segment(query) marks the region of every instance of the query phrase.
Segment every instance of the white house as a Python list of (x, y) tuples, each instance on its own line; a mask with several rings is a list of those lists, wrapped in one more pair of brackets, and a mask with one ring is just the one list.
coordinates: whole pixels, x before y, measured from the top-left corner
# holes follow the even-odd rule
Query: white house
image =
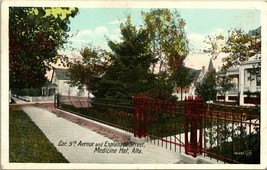
[(197, 82), (199, 82), (203, 79), (204, 75), (204, 71), (202, 69), (198, 70), (197, 70), (190, 68), (188, 69), (190, 69), (189, 73), (193, 75), (194, 79), (194, 80), (189, 87), (186, 87), (181, 89), (180, 87), (176, 86), (173, 91), (173, 94), (171, 94), (175, 96), (179, 99), (177, 100), (181, 100), (181, 93), (182, 95), (182, 100), (185, 100), (186, 97), (191, 96), (195, 97), (196, 96), (195, 93), (196, 86), (195, 86)]
[(68, 69), (57, 68), (53, 68), (53, 72), (52, 74), (51, 81), (46, 84), (42, 89), (42, 95), (48, 96), (53, 95), (56, 93), (58, 93), (62, 95), (77, 96), (87, 96), (88, 94), (88, 90), (87, 92), (86, 87), (82, 87), (80, 88), (76, 86), (72, 86), (69, 84), (70, 78), (68, 75)]
[[(189, 74), (191, 74), (192, 75), (194, 80), (193, 81), (190, 85), (189, 87), (182, 88), (182, 89), (179, 87), (175, 87), (172, 95), (176, 96), (178, 99), (179, 100), (185, 100), (185, 98), (189, 96), (194, 97), (196, 97), (196, 92), (195, 94), (196, 86), (196, 85), (202, 81), (205, 76), (206, 72), (211, 70), (214, 69), (212, 62), (212, 60), (211, 59), (208, 68), (208, 70), (205, 69), (205, 66), (202, 66), (202, 69), (198, 69), (188, 68), (190, 69)], [(182, 96), (181, 94), (182, 92)]]
[[(217, 98), (222, 100), (222, 99), (226, 101), (238, 101), (240, 105), (259, 105), (260, 103), (261, 81), (261, 71), (260, 67), (261, 59), (261, 54), (259, 53), (253, 57), (237, 66), (229, 69), (224, 73), (220, 72), (219, 71), (217, 75), (220, 77), (225, 77), (229, 76), (231, 79), (230, 78), (231, 83), (236, 85), (232, 89), (228, 91), (223, 95), (221, 94), (217, 94)], [(261, 34), (261, 27), (258, 28), (250, 31), (247, 33), (252, 36), (259, 35)]]
[(218, 76), (223, 78), (224, 77), (228, 76), (232, 79), (230, 79), (230, 83), (235, 84), (235, 86), (224, 94), (225, 95), (217, 93), (217, 99), (222, 100), (224, 100), (230, 102), (234, 102), (238, 100), (240, 105), (245, 105), (260, 104), (260, 100), (259, 96), (261, 89), (261, 73), (260, 69), (254, 70), (258, 67), (256, 66), (261, 62), (260, 55), (259, 53), (255, 58), (248, 61), (243, 62), (243, 63), (236, 67), (228, 69), (225, 73), (219, 72), (218, 71)]
[(177, 100), (181, 100), (181, 93), (183, 93), (182, 98), (182, 100), (185, 100), (185, 98), (190, 96), (191, 97), (196, 97), (196, 92), (195, 94), (196, 86), (196, 85), (202, 81), (206, 74), (206, 73), (215, 69), (213, 63), (212, 59), (210, 59), (207, 71), (205, 66), (202, 66), (202, 69), (198, 69), (188, 68), (190, 69), (189, 73), (193, 76), (194, 80), (193, 81), (190, 85), (190, 86), (185, 88), (175, 87), (172, 95), (174, 95), (179, 99)]

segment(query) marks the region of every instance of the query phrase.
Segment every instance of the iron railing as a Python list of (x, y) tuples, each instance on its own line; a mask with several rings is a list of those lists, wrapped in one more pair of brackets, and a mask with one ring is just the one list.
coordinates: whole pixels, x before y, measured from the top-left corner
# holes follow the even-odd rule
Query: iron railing
[(82, 116), (90, 118), (133, 133), (135, 137), (145, 137), (147, 141), (176, 152), (185, 153), (194, 157), (201, 155), (213, 159), (227, 163), (251, 163), (255, 164), (260, 163), (260, 107), (244, 107), (210, 104), (206, 104), (200, 99), (188, 98), (184, 101), (175, 102), (151, 100), (144, 96), (137, 96), (132, 100), (118, 100), (96, 99), (91, 99), (79, 97), (58, 96), (58, 108), (74, 112)]

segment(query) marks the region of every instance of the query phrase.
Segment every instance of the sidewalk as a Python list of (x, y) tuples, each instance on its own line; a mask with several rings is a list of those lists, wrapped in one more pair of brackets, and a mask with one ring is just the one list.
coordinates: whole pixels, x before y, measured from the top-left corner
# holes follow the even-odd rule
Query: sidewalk
[[(117, 147), (119, 146), (105, 147), (104, 145), (114, 145), (117, 143), (112, 140), (91, 130), (69, 121), (50, 112), (44, 109), (39, 108), (35, 107), (23, 107), (23, 109), (43, 132), (51, 142), (52, 142), (59, 152), (61, 152), (66, 159), (71, 163), (110, 163), (133, 164), (173, 164), (179, 162), (179, 153), (177, 152), (170, 151), (166, 149), (146, 142), (142, 146), (132, 147)], [(137, 153), (133, 153), (134, 147), (136, 152)], [(96, 147), (97, 142), (100, 146)], [(137, 152), (141, 150), (141, 154)], [(102, 142), (104, 146), (101, 146)], [(125, 151), (125, 153), (121, 152)]]

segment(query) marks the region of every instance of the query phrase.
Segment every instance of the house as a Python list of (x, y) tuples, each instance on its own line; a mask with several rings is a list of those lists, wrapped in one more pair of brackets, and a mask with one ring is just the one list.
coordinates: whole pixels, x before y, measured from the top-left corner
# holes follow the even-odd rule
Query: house
[(182, 100), (185, 100), (185, 98), (190, 96), (191, 97), (196, 97), (196, 93), (195, 92), (197, 84), (199, 84), (203, 79), (207, 73), (208, 72), (214, 70), (216, 70), (213, 63), (212, 59), (210, 59), (208, 66), (208, 67), (207, 71), (205, 66), (202, 66), (202, 69), (195, 69), (186, 67), (189, 69), (189, 75), (190, 73), (193, 77), (193, 81), (190, 85), (190, 86), (185, 88), (175, 87), (173, 93), (178, 99), (179, 100), (181, 100), (181, 92), (182, 94)]
[(187, 68), (191, 70), (189, 70), (189, 74), (191, 74), (192, 75), (194, 80), (193, 81), (190, 85), (189, 87), (181, 88), (177, 86), (174, 87), (173, 94), (171, 94), (175, 96), (179, 99), (177, 100), (185, 100), (186, 97), (190, 96), (194, 97), (196, 96), (195, 92), (196, 88), (196, 84), (200, 82), (201, 82), (204, 77), (205, 73), (205, 69), (203, 66), (203, 69), (195, 70), (197, 69)]
[[(261, 61), (261, 55), (259, 51), (253, 58), (252, 58), (236, 66), (229, 69), (225, 72), (218, 72), (217, 74), (219, 78), (223, 79), (226, 77), (230, 78), (228, 83), (234, 84), (234, 86), (229, 90), (224, 93), (225, 94), (219, 93), (217, 95), (217, 99), (220, 100), (224, 100), (228, 102), (238, 102), (240, 106), (241, 105), (260, 105), (261, 80), (261, 67), (260, 69)], [(261, 27), (257, 28), (257, 29), (249, 31), (248, 34), (252, 36), (261, 35)]]
[(57, 68), (53, 68), (52, 77), (51, 76), (51, 81), (46, 83), (47, 84), (43, 87), (42, 88), (42, 95), (46, 96), (50, 96), (55, 94), (58, 93), (62, 95), (75, 96), (87, 96), (88, 94), (88, 90), (87, 92), (86, 87), (82, 87), (72, 86), (69, 84), (70, 78), (68, 75), (68, 69)]
[(224, 93), (226, 94), (218, 93), (217, 95), (217, 99), (220, 100), (224, 100), (228, 102), (239, 102), (240, 105), (245, 105), (260, 104), (261, 79), (261, 71), (260, 69), (256, 69), (260, 62), (261, 62), (260, 55), (261, 54), (258, 54), (255, 59), (253, 59), (244, 62), (238, 66), (228, 69), (225, 73), (221, 72), (217, 73), (218, 77), (222, 78), (222, 79), (226, 77), (230, 77), (229, 83), (234, 84), (234, 86), (229, 90)]

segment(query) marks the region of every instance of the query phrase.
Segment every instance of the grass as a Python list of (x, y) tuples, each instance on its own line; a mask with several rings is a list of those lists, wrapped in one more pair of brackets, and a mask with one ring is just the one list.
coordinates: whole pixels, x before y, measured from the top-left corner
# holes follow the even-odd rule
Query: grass
[[(120, 103), (115, 105), (109, 103), (105, 103), (93, 104), (94, 107), (90, 108), (76, 108), (71, 105), (63, 104), (61, 108), (74, 112), (79, 113), (82, 115), (86, 116), (106, 122), (118, 126), (126, 128), (126, 129), (133, 130), (134, 124), (134, 109), (133, 105), (129, 105), (125, 106)], [(159, 137), (164, 137), (184, 133), (184, 117), (183, 108), (181, 108), (171, 115), (162, 111), (147, 111), (147, 118), (148, 124), (147, 133)], [(205, 116), (211, 116), (211, 118), (205, 117), (205, 127), (211, 127), (215, 125), (225, 124), (234, 122), (230, 121), (233, 119), (243, 121), (258, 118), (259, 116), (259, 109), (254, 107), (250, 109), (245, 107), (241, 109), (240, 107), (226, 107), (218, 105), (215, 105), (206, 109), (211, 110), (213, 112), (207, 111), (205, 112)], [(124, 117), (120, 117), (119, 113), (130, 113)], [(216, 120), (219, 119), (223, 119), (227, 118), (227, 121), (223, 120)], [(245, 114), (245, 116), (241, 116), (241, 114)], [(139, 125), (137, 121), (137, 129)], [(130, 107), (132, 109), (127, 109)]]
[[(90, 118), (98, 119), (99, 121), (103, 121), (116, 126), (122, 127), (130, 131), (133, 131), (134, 125), (134, 112), (133, 108), (125, 107), (113, 107), (102, 105), (96, 105), (92, 108), (76, 108), (71, 105), (62, 105), (62, 108), (69, 111), (75, 112)], [(147, 133), (159, 137), (164, 137), (179, 134), (184, 132), (184, 115), (179, 112), (172, 116), (168, 114), (163, 114), (160, 112), (149, 112), (147, 120), (148, 122), (147, 129)], [(137, 124), (137, 130), (140, 125), (138, 121)]]
[[(206, 109), (203, 113), (206, 117), (202, 119), (204, 128), (215, 128), (214, 132), (215, 131), (220, 130), (223, 135), (228, 131), (219, 128), (225, 126), (229, 124), (234, 124), (234, 120), (242, 122), (259, 118), (260, 114), (260, 107), (246, 107), (218, 105), (210, 105), (203, 108)], [(151, 135), (151, 137), (156, 139), (174, 135), (180, 134), (185, 132), (185, 121), (184, 108), (180, 107), (174, 112), (168, 113), (168, 109), (162, 110), (155, 108), (152, 110), (147, 110), (147, 134)], [(133, 129), (134, 124), (133, 123), (134, 119), (133, 118), (134, 112), (132, 104), (132, 109), (128, 109), (123, 105), (117, 104), (121, 106), (110, 105), (110, 103), (100, 103), (99, 105), (93, 104), (93, 107), (89, 109), (85, 108), (76, 108), (71, 105), (62, 105), (63, 108), (75, 112), (107, 122), (114, 125), (118, 125), (122, 127), (126, 127), (128, 129)], [(259, 159), (259, 146), (258, 142), (254, 142), (250, 141), (249, 145), (249, 149), (244, 144), (248, 144), (248, 142), (244, 142), (244, 138), (240, 139), (230, 143), (225, 143), (218, 147), (207, 150), (211, 153), (217, 153), (217, 155), (221, 155), (243, 163), (258, 163)], [(236, 152), (240, 151), (241, 152), (245, 151), (250, 149), (253, 153), (252, 156), (240, 155), (230, 153), (232, 150), (232, 146), (234, 147)], [(117, 114), (122, 112), (129, 113), (127, 117), (122, 118)], [(199, 121), (197, 128), (202, 128)], [(143, 124), (136, 123), (137, 128)], [(249, 140), (253, 139), (255, 137), (251, 137)], [(182, 102), (181, 106), (185, 105)], [(254, 146), (254, 149), (251, 147)], [(190, 127), (188, 130), (190, 131)]]
[(11, 107), (9, 114), (9, 162), (16, 163), (68, 163), (68, 162), (61, 153), (57, 151), (57, 150), (54, 146), (43, 133), (35, 124), (26, 113), (21, 110), (17, 107)]

